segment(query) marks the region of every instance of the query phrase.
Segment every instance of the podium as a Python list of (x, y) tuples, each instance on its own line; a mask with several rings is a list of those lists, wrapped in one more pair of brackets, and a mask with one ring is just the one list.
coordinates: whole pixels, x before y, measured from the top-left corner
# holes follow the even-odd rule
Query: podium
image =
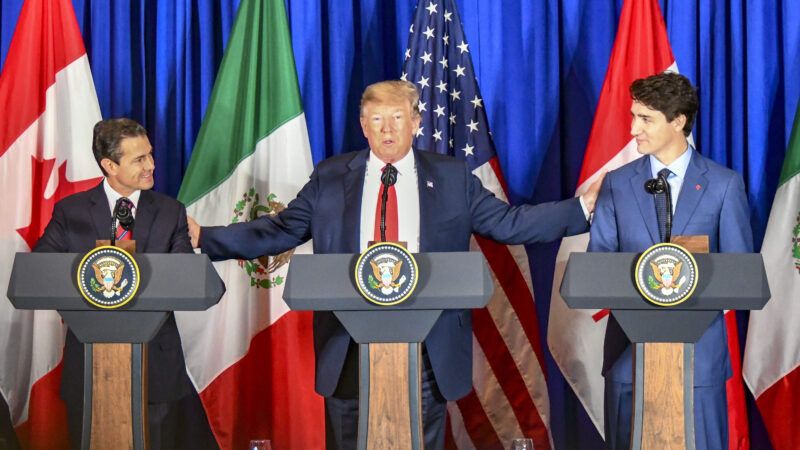
[(146, 343), (152, 339), (166, 320), (169, 312), (205, 310), (217, 303), (225, 291), (224, 285), (207, 256), (190, 254), (136, 254), (135, 258), (140, 270), (141, 284), (135, 298), (121, 309), (101, 310), (88, 304), (80, 295), (75, 275), (83, 254), (73, 253), (18, 253), (15, 258), (7, 294), (14, 308), (33, 310), (57, 310), (65, 322), (85, 348), (84, 371), (84, 408), (82, 438), (82, 448), (147, 448), (147, 434)]
[[(631, 449), (694, 449), (693, 384), (693, 347), (721, 310), (755, 310), (763, 308), (770, 294), (761, 254), (693, 254), (698, 266), (699, 280), (693, 295), (687, 300), (675, 306), (665, 307), (656, 306), (644, 300), (635, 287), (633, 273), (639, 254), (629, 253), (572, 253), (569, 258), (560, 290), (561, 295), (569, 307), (575, 309), (609, 309), (635, 347), (634, 353), (633, 402)], [(684, 351), (681, 358), (680, 346), (662, 343), (681, 343)]]
[(286, 279), (284, 299), (292, 310), (332, 311), (359, 346), (359, 404), (358, 449), (377, 448), (422, 449), (424, 436), (421, 421), (421, 344), (443, 310), (483, 308), (495, 288), (482, 254), (477, 252), (452, 252), (415, 254), (419, 272), (419, 281), (415, 292), (404, 302), (391, 306), (380, 306), (367, 301), (359, 293), (353, 279), (353, 270), (359, 255), (341, 254), (294, 255)]

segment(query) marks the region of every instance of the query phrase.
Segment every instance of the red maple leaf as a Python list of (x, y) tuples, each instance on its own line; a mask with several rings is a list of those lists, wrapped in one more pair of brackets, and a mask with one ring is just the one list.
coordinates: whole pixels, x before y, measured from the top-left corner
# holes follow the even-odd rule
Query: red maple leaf
[(31, 220), (28, 226), (17, 230), (31, 250), (43, 233), (45, 228), (51, 217), (55, 204), (63, 198), (74, 193), (83, 191), (96, 186), (102, 177), (95, 178), (73, 182), (66, 178), (66, 160), (58, 168), (58, 183), (54, 192), (49, 198), (45, 198), (45, 190), (50, 179), (55, 165), (55, 159), (39, 159), (32, 155), (31, 194)]

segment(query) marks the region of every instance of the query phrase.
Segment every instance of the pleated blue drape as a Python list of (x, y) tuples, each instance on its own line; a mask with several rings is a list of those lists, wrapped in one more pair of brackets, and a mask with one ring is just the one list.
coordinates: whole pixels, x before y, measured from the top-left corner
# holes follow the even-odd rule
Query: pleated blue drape
[[(574, 194), (582, 158), (616, 31), (622, 0), (457, 0), (503, 171), (514, 203), (560, 199)], [(794, 0), (660, 0), (678, 66), (699, 88), (700, 110), (693, 136), (700, 152), (743, 174), (748, 190), (756, 241), (760, 246), (800, 92), (800, 2)], [(103, 117), (130, 116), (148, 128), (156, 153), (156, 189), (175, 196), (202, 120), (239, 0), (73, 0), (88, 52)], [(374, 81), (398, 77), (416, 0), (286, 0), (314, 161), (366, 146), (358, 125), (358, 102), (363, 87)], [(558, 448), (601, 448), (601, 441), (548, 355), (548, 369), (554, 439)], [(548, 318), (552, 269), (556, 245), (529, 246), (540, 321)], [(4, 61), (23, 0), (2, 0), (0, 7), (0, 61)], [(754, 448), (770, 448), (756, 419), (753, 434)]]

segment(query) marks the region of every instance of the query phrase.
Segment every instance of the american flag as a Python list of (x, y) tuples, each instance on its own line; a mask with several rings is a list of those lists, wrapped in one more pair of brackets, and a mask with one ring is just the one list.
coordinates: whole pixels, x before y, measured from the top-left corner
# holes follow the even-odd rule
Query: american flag
[[(536, 448), (549, 449), (551, 444), (548, 428), (549, 408), (544, 359), (527, 257), (523, 247), (503, 245), (476, 235), (472, 245), (485, 254), (496, 283), (495, 292), (487, 307), (473, 312), (474, 341), (473, 389), (467, 397), (448, 405), (447, 448), (507, 449), (513, 438), (532, 437)], [(471, 170), (497, 197), (507, 201), (505, 184), (497, 159), (483, 102), (472, 65), (469, 45), (464, 34), (454, 2), (450, 0), (421, 0), (417, 6), (414, 22), (410, 28), (402, 79), (415, 83), (420, 93), (421, 125), (414, 142), (417, 148), (450, 155), (465, 160)]]

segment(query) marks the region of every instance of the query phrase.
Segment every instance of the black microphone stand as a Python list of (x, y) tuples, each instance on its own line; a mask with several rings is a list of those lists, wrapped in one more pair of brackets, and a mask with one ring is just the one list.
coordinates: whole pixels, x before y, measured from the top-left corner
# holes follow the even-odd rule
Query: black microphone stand
[[(672, 222), (673, 210), (672, 206), (671, 189), (666, 177), (659, 173), (657, 178), (647, 180), (644, 187), (647, 192), (653, 195), (661, 194), (665, 194), (664, 199), (666, 203), (665, 233), (664, 242), (669, 243), (671, 240)], [(656, 196), (655, 201), (659, 200)]]
[(668, 243), (671, 241), (672, 223), (673, 210), (672, 206), (671, 189), (666, 177), (660, 174), (659, 178), (662, 182), (664, 186), (665, 194), (666, 209), (665, 228), (665, 242)]
[(388, 163), (383, 169), (383, 173), (381, 175), (382, 189), (381, 200), (380, 223), (380, 236), (382, 242), (386, 242), (386, 238), (385, 234), (386, 230), (386, 206), (388, 199), (388, 191), (389, 187), (395, 184), (397, 180), (397, 168)]

